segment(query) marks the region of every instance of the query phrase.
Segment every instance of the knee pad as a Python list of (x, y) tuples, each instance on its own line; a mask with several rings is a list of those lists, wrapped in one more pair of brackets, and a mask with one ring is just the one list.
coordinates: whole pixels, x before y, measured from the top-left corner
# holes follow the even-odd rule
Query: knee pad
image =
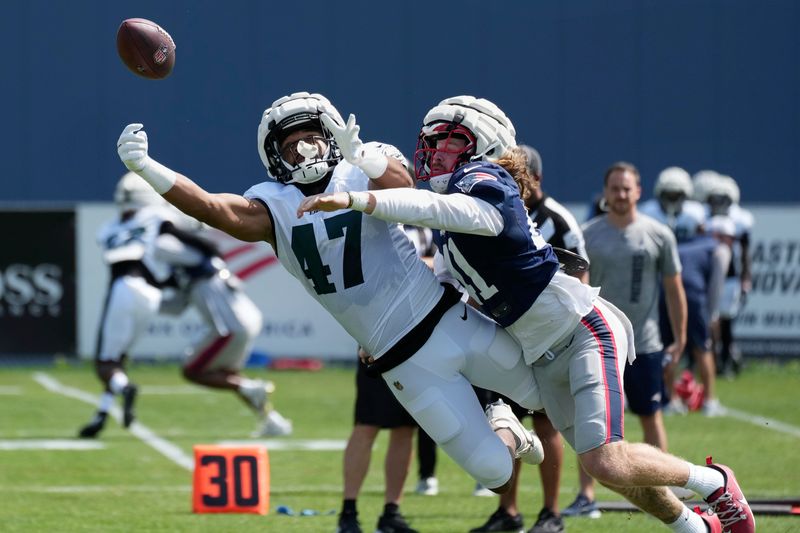
[(439, 389), (429, 388), (405, 406), (409, 412), (434, 441), (441, 445), (445, 444), (461, 433), (465, 426), (462, 417), (450, 406)]
[(496, 488), (506, 483), (511, 477), (513, 470), (513, 460), (507, 448), (500, 439), (493, 435), (489, 435), (480, 442), (475, 444), (473, 453), (468, 457), (465, 466), (466, 470), (479, 482), (486, 487)]

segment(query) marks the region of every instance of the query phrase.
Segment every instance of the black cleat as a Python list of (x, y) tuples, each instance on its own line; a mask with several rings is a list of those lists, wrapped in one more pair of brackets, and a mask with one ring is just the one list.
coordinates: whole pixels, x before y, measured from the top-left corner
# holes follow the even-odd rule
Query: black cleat
[(134, 405), (138, 391), (137, 385), (130, 383), (125, 386), (122, 392), (123, 400), (123, 427), (129, 428), (132, 423), (135, 419)]
[(106, 421), (107, 413), (103, 412), (97, 412), (94, 418), (87, 424), (80, 429), (78, 435), (81, 438), (95, 438), (104, 427)]
[(489, 518), (486, 523), (479, 527), (470, 530), (470, 533), (499, 532), (513, 532), (524, 533), (524, 523), (522, 515), (511, 516), (504, 508), (498, 508)]
[(538, 515), (537, 521), (527, 533), (561, 533), (565, 530), (563, 522), (560, 516), (555, 515), (550, 509), (543, 508)]
[(336, 533), (363, 533), (359, 522), (357, 518), (357, 513), (340, 513)]
[(418, 531), (410, 527), (403, 516), (398, 512), (389, 514), (384, 513), (379, 519), (375, 533), (419, 533)]

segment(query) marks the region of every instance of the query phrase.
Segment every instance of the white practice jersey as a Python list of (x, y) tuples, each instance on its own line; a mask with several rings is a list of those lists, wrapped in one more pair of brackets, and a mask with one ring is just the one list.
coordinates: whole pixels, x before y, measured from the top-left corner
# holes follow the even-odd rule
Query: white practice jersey
[(702, 203), (692, 200), (684, 200), (681, 210), (676, 216), (668, 215), (662, 208), (657, 198), (652, 198), (641, 203), (638, 207), (638, 211), (670, 227), (675, 235), (677, 240), (682, 242), (687, 240), (698, 233), (698, 229), (703, 225), (707, 217)]
[(156, 258), (154, 252), (156, 240), (160, 233), (162, 224), (167, 221), (180, 224), (180, 218), (175, 210), (161, 206), (147, 206), (138, 210), (129, 218), (124, 221), (118, 218), (106, 223), (97, 232), (97, 242), (103, 250), (103, 260), (110, 265), (124, 261), (141, 261), (153, 276), (157, 282), (164, 282), (170, 277), (172, 269), (169, 264)]
[[(430, 312), (442, 296), (443, 290), (431, 271), (417, 255), (414, 247), (405, 234), (401, 225), (384, 221), (353, 210), (307, 213), (298, 220), (296, 210), (304, 196), (298, 188), (273, 182), (262, 182), (245, 192), (244, 197), (259, 200), (266, 204), (271, 213), (276, 237), (276, 255), (283, 265), (325, 309), (329, 311), (351, 336), (374, 357), (378, 358), (400, 340)], [(336, 167), (325, 192), (368, 190), (368, 177), (359, 169), (342, 160)]]
[[(735, 234), (734, 236), (737, 241), (741, 239), (743, 235), (750, 233), (754, 224), (754, 218), (752, 214), (749, 210), (743, 208), (738, 204), (732, 204), (728, 210), (727, 216), (734, 222), (735, 230)], [(706, 203), (704, 213), (707, 220), (712, 217), (710, 208)]]

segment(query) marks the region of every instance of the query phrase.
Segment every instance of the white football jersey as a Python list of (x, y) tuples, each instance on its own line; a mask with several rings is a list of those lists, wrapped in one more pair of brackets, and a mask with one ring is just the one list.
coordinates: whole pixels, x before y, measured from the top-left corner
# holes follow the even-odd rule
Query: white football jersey
[[(276, 238), (276, 254), (281, 263), (372, 357), (379, 357), (401, 339), (429, 313), (444, 292), (431, 271), (417, 255), (414, 247), (399, 224), (386, 222), (353, 210), (307, 213), (299, 220), (295, 212), (304, 196), (298, 188), (269, 181), (257, 184), (244, 193), (245, 197), (259, 200), (266, 204), (271, 212)], [(342, 160), (336, 167), (325, 192), (368, 190), (368, 177), (356, 167)]]
[(666, 215), (657, 198), (652, 198), (638, 205), (638, 211), (670, 227), (675, 235), (678, 241), (684, 241), (698, 233), (699, 227), (703, 225), (707, 217), (703, 205), (697, 201), (691, 200), (685, 200), (682, 206), (680, 213), (676, 216)]
[(166, 281), (171, 274), (172, 270), (170, 265), (154, 256), (154, 248), (156, 240), (160, 233), (161, 225), (166, 221), (181, 223), (180, 218), (174, 209), (170, 209), (163, 206), (147, 206), (136, 211), (133, 216), (123, 221), (118, 218), (106, 223), (97, 232), (97, 242), (103, 250), (103, 260), (110, 265), (124, 261), (141, 261), (158, 282)]

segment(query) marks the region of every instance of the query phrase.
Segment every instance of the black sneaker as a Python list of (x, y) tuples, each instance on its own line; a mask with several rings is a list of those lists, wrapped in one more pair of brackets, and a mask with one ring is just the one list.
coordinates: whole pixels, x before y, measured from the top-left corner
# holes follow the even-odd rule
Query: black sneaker
[(362, 533), (359, 522), (357, 518), (357, 513), (340, 513), (336, 533)]
[(529, 533), (560, 533), (564, 531), (564, 525), (560, 516), (556, 516), (549, 508), (543, 508), (539, 514), (536, 522), (528, 532)]
[(470, 533), (499, 532), (511, 532), (524, 533), (524, 524), (523, 517), (520, 513), (512, 517), (504, 508), (498, 508), (489, 518), (486, 523), (479, 527), (470, 530)]
[(95, 438), (104, 427), (108, 413), (102, 412), (97, 412), (94, 418), (87, 424), (80, 429), (78, 435), (81, 438)]
[(124, 387), (122, 391), (123, 401), (123, 427), (127, 428), (131, 425), (135, 418), (134, 405), (138, 391), (137, 385), (130, 383)]
[(379, 519), (375, 533), (419, 533), (418, 531), (410, 527), (403, 516), (398, 512), (396, 513), (388, 514), (384, 513)]
[(584, 494), (579, 493), (571, 504), (560, 512), (562, 516), (573, 517), (586, 517), (596, 519), (601, 516), (601, 511), (594, 500), (589, 500)]

